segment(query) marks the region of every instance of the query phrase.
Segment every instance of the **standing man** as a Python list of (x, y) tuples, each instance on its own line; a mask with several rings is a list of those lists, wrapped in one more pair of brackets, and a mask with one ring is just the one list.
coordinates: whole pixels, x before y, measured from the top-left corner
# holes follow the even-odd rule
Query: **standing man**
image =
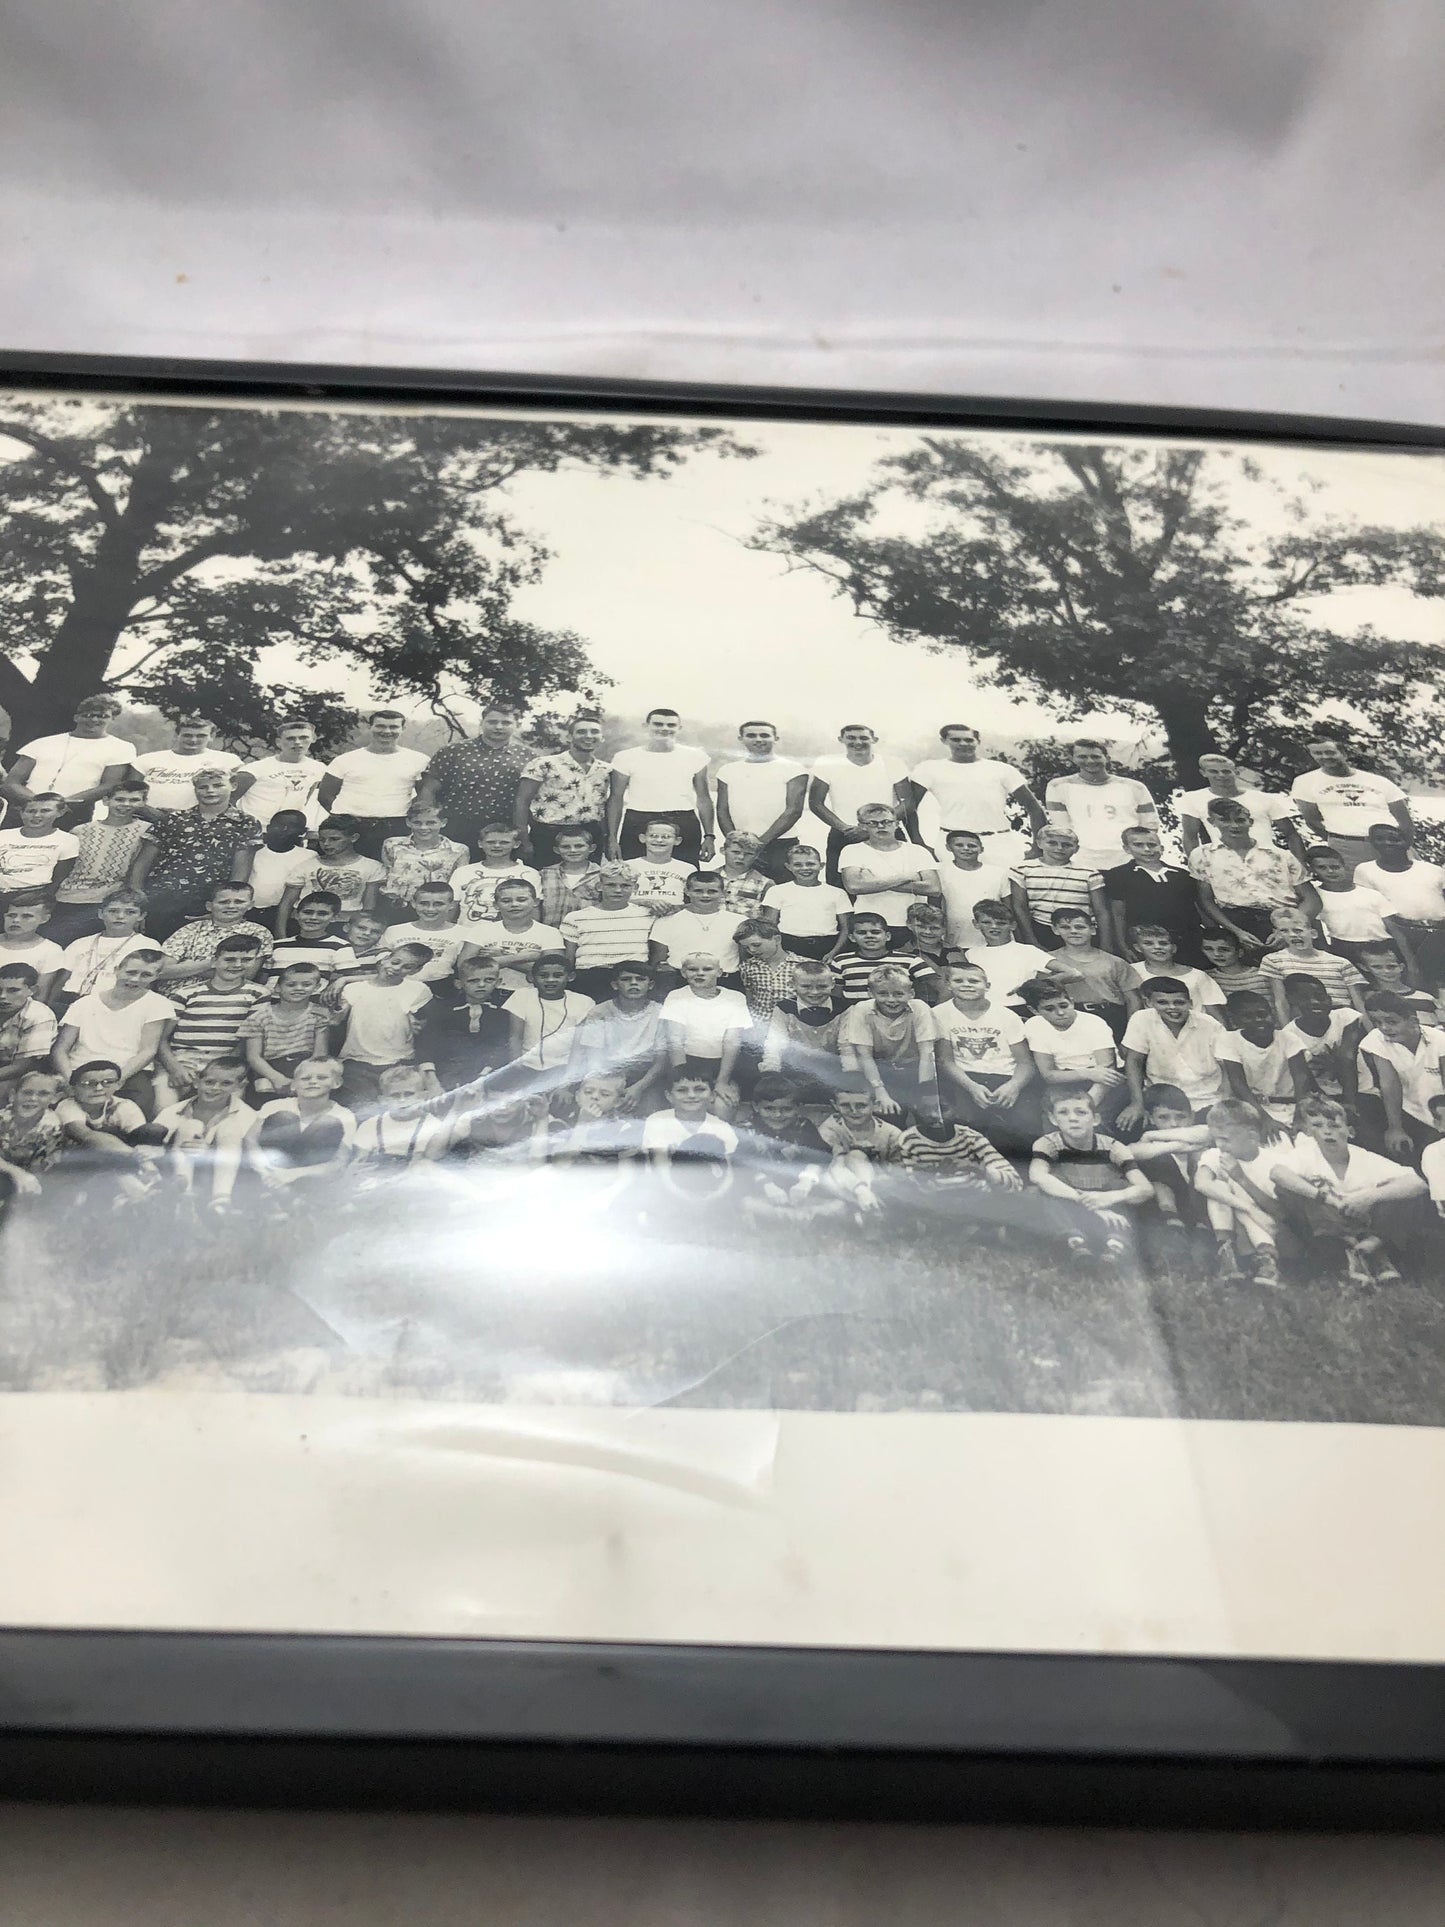
[(402, 746), (399, 739), (406, 720), (400, 711), (385, 708), (368, 717), (368, 741), (364, 746), (347, 751), (332, 760), (319, 782), (316, 799), (323, 815), (352, 815), (360, 825), (357, 845), (362, 854), (377, 859), (386, 839), (407, 834), (406, 814), (428, 762), (423, 753)]
[(724, 764), (717, 773), (717, 825), (725, 837), (740, 829), (757, 837), (760, 845), (754, 865), (777, 882), (787, 881), (786, 857), (798, 840), (789, 834), (803, 813), (809, 774), (803, 764), (777, 755), (778, 730), (770, 723), (754, 719), (740, 726), (738, 734), (745, 752), (744, 758)]
[(285, 810), (301, 810), (312, 830), (319, 824), (322, 813), (314, 797), (326, 766), (311, 754), (316, 730), (302, 717), (279, 723), (274, 736), (274, 753), (244, 765), (233, 778), (233, 800), (247, 813), (256, 817), (264, 828), (275, 813)]
[(585, 828), (593, 836), (593, 857), (602, 853), (606, 838), (606, 807), (611, 785), (612, 765), (598, 755), (603, 733), (601, 722), (593, 712), (581, 712), (569, 724), (567, 750), (538, 756), (523, 764), (516, 792), (514, 819), (520, 840), (518, 853), (522, 861), (540, 869), (555, 863), (555, 839), (564, 827)]
[(1393, 820), (1411, 836), (1414, 832), (1406, 793), (1387, 777), (1352, 766), (1341, 738), (1321, 736), (1306, 745), (1316, 768), (1294, 779), (1290, 793), (1311, 832), (1329, 842), (1340, 853), (1353, 875), (1354, 866), (1375, 856), (1368, 836), (1373, 825)]
[(1065, 818), (1080, 842), (1077, 861), (1085, 867), (1106, 871), (1129, 860), (1121, 840), (1124, 828), (1146, 825), (1157, 827), (1157, 811), (1150, 792), (1141, 781), (1113, 773), (1106, 744), (1096, 739), (1079, 739), (1071, 748), (1076, 774), (1052, 778), (1046, 787), (1045, 802), (1051, 815)]
[(642, 854), (644, 829), (649, 821), (668, 820), (680, 833), (674, 856), (693, 865), (711, 860), (715, 852), (715, 812), (708, 782), (709, 755), (704, 749), (680, 743), (681, 720), (672, 708), (655, 708), (646, 715), (648, 738), (642, 745), (614, 753), (608, 807), (609, 855), (629, 859)]
[(828, 827), (825, 874), (827, 883), (839, 885), (838, 865), (841, 852), (848, 844), (866, 840), (866, 833), (857, 821), (858, 811), (868, 803), (888, 803), (905, 817), (913, 804), (906, 769), (900, 759), (876, 754), (877, 734), (870, 726), (852, 723), (838, 733), (844, 754), (819, 757), (813, 764), (807, 799), (808, 809)]
[(158, 812), (147, 839), (140, 844), (129, 878), (132, 888), (145, 890), (150, 901), (146, 915), (146, 933), (162, 944), (185, 921), (203, 916), (216, 884), (224, 881), (248, 882), (255, 851), (263, 838), (259, 824), (231, 802), (230, 771), (218, 768), (197, 770), (194, 777), (196, 803), (189, 808)]
[(514, 741), (521, 713), (519, 706), (497, 698), (483, 706), (478, 736), (442, 747), (430, 760), (418, 790), (418, 799), (442, 809), (448, 835), (476, 855), (483, 830), (490, 824), (515, 823), (518, 787), (532, 754)]
[(21, 746), (0, 789), (10, 808), (10, 821), (18, 824), (20, 811), (33, 795), (54, 792), (67, 799), (66, 824), (84, 821), (90, 814), (92, 806), (110, 793), (137, 757), (135, 745), (108, 732), (122, 705), (112, 697), (99, 695), (87, 698), (76, 707), (72, 732), (35, 739)]
[(1209, 804), (1217, 798), (1235, 799), (1250, 811), (1255, 841), (1267, 844), (1277, 840), (1277, 831), (1288, 849), (1303, 860), (1305, 848), (1293, 819), (1294, 804), (1285, 794), (1250, 783), (1231, 758), (1211, 751), (1198, 757), (1198, 768), (1205, 787), (1181, 793), (1175, 800), (1184, 854), (1186, 858), (1199, 844), (1212, 840), (1208, 817)]
[(195, 713), (177, 718), (173, 749), (145, 752), (134, 760), (147, 785), (146, 814), (153, 819), (156, 812), (192, 808), (197, 801), (192, 779), (200, 769), (219, 769), (231, 774), (241, 766), (241, 758), (233, 753), (213, 747), (215, 731), (211, 721)]
[[(1019, 769), (999, 759), (980, 757), (980, 732), (966, 724), (943, 725), (938, 734), (948, 754), (920, 762), (909, 775), (908, 831), (913, 841), (922, 843), (916, 812), (925, 794), (933, 794), (938, 806), (943, 840), (953, 830), (971, 830), (982, 838), (984, 863), (1008, 869), (1028, 853), (1029, 841), (1046, 820), (1046, 813)], [(1009, 804), (1022, 808), (1031, 826), (1028, 838), (1020, 834), (1009, 817)], [(1088, 867), (1101, 867), (1090, 857)]]

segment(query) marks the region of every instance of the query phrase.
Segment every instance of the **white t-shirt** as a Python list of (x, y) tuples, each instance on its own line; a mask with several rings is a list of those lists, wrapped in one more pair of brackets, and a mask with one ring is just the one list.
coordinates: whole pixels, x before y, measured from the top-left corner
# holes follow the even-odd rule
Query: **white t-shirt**
[(287, 887), (300, 881), (318, 863), (314, 853), (302, 845), (290, 851), (276, 852), (263, 845), (255, 851), (249, 880), (254, 894), (253, 908), (260, 909), (278, 906)]
[(1156, 968), (1141, 962), (1132, 962), (1129, 968), (1139, 985), (1154, 977), (1168, 977), (1188, 990), (1193, 1008), (1198, 1011), (1222, 1008), (1226, 1001), (1226, 994), (1209, 974), (1197, 967), (1173, 965), (1165, 969)]
[(118, 964), (135, 950), (155, 948), (155, 941), (138, 930), (122, 937), (109, 936), (101, 932), (77, 939), (63, 949), (63, 962), (66, 974), (60, 988), (78, 999), (93, 990), (108, 989), (113, 982)]
[(1180, 1088), (1196, 1111), (1224, 1095), (1224, 1078), (1219, 1066), (1218, 1044), (1224, 1033), (1217, 1021), (1192, 1010), (1179, 1033), (1173, 1032), (1154, 1009), (1150, 1008), (1134, 1013), (1128, 1021), (1122, 1040), (1125, 1049), (1140, 1052), (1145, 1058), (1146, 1083), (1168, 1083)]
[(896, 786), (907, 778), (907, 769), (901, 760), (875, 753), (869, 764), (858, 765), (842, 754), (819, 757), (812, 765), (812, 776), (827, 784), (826, 806), (845, 823), (851, 826), (856, 820), (858, 810), (871, 802), (896, 806)]
[(1342, 1096), (1343, 1086), (1330, 1060), (1338, 1061), (1336, 1054), (1347, 1032), (1361, 1022), (1353, 1008), (1331, 1008), (1328, 1014), (1326, 1030), (1320, 1037), (1306, 1031), (1293, 1020), (1280, 1027), (1278, 1034), (1284, 1041), (1288, 1055), (1304, 1057), (1306, 1069), (1321, 1091), (1330, 1096)]
[(731, 1034), (747, 1032), (752, 1022), (745, 997), (738, 991), (722, 989), (712, 998), (698, 997), (689, 985), (668, 994), (662, 1005), (663, 1021), (682, 1026), (684, 1051), (689, 1056), (720, 1059), (726, 1038)]
[(1117, 1066), (1114, 1035), (1106, 1021), (1089, 1012), (1076, 1011), (1072, 1024), (1065, 1030), (1060, 1030), (1041, 1015), (1035, 1014), (1023, 1022), (1023, 1036), (1035, 1055), (1044, 1054), (1051, 1056), (1060, 1070), (1086, 1072), (1095, 1069), (1099, 1052), (1108, 1052), (1108, 1065)]
[(951, 947), (964, 948), (983, 942), (972, 913), (974, 904), (986, 900), (1006, 901), (1010, 895), (1010, 878), (1008, 868), (982, 863), (977, 869), (965, 870), (949, 860), (938, 865), (937, 874), (942, 893), (946, 919), (947, 941)]
[(1292, 1118), (1295, 1099), (1293, 1082), (1289, 1067), (1291, 1059), (1302, 1054), (1298, 1046), (1291, 1042), (1284, 1027), (1264, 1046), (1257, 1045), (1237, 1031), (1222, 1029), (1215, 1043), (1217, 1061), (1233, 1062), (1242, 1068), (1249, 1091), (1276, 1121), (1288, 1124)]
[(58, 864), (77, 855), (80, 847), (75, 835), (57, 829), (43, 837), (26, 837), (19, 828), (0, 831), (0, 891), (13, 891), (47, 884)]
[(1393, 1065), (1400, 1081), (1403, 1111), (1418, 1122), (1431, 1123), (1429, 1100), (1445, 1091), (1445, 1085), (1438, 1068), (1445, 1051), (1445, 1030), (1426, 1024), (1420, 1024), (1420, 1042), (1413, 1050), (1405, 1044), (1388, 1042), (1379, 1029), (1372, 1029), (1360, 1040), (1360, 1052)]
[(849, 915), (853, 907), (851, 899), (844, 890), (824, 883), (806, 887), (791, 880), (767, 889), (762, 904), (778, 913), (779, 927), (783, 934), (796, 937), (836, 936), (840, 918)]
[(942, 830), (972, 830), (981, 834), (993, 834), (1013, 829), (1007, 810), (1007, 798), (1027, 783), (1021, 770), (999, 759), (981, 758), (970, 763), (943, 757), (922, 761), (910, 771), (911, 780), (930, 792), (937, 802)]
[(664, 947), (668, 964), (676, 969), (689, 954), (704, 953), (717, 959), (721, 975), (737, 971), (740, 959), (735, 939), (737, 928), (746, 919), (725, 910), (706, 917), (685, 908), (672, 915), (656, 920), (650, 939)]
[(1129, 860), (1120, 838), (1124, 829), (1155, 821), (1155, 807), (1149, 789), (1139, 780), (1116, 776), (1099, 785), (1087, 783), (1079, 776), (1054, 777), (1047, 785), (1045, 801), (1051, 813), (1065, 817), (1081, 845), (1073, 860), (1082, 868), (1106, 869)]
[(362, 979), (344, 985), (339, 997), (348, 1014), (347, 1032), (340, 1054), (342, 1058), (382, 1066), (411, 1061), (414, 1052), (410, 1016), (431, 1001), (431, 992), (414, 975), (392, 985)]
[[(926, 850), (915, 844), (903, 842), (882, 851), (865, 844), (848, 845), (840, 855), (839, 866), (842, 883), (851, 896), (855, 882), (912, 878), (928, 872), (936, 874), (939, 867)], [(883, 891), (865, 893), (857, 897), (853, 908), (883, 916), (892, 927), (904, 928), (909, 907), (920, 899), (911, 893)]]
[(313, 892), (335, 893), (340, 899), (343, 914), (348, 914), (363, 907), (367, 887), (381, 881), (385, 874), (384, 867), (377, 859), (361, 857), (339, 864), (308, 853), (308, 860), (291, 880), (299, 889), (301, 898)]
[(1322, 918), (1329, 942), (1355, 943), (1388, 938), (1383, 919), (1396, 913), (1393, 906), (1377, 889), (1360, 884), (1357, 869), (1353, 887), (1344, 891), (1319, 890)]
[(569, 990), (559, 999), (541, 999), (535, 987), (529, 985), (510, 994), (502, 1006), (505, 1011), (520, 1018), (523, 1025), (523, 1054), (520, 1061), (529, 1068), (552, 1068), (565, 1066), (569, 1057), (573, 1035), (581, 1021), (595, 1008), (594, 1000), (581, 993)]
[(1294, 814), (1290, 799), (1281, 793), (1245, 787), (1233, 798), (1222, 798), (1207, 786), (1178, 794), (1172, 799), (1177, 813), (1194, 818), (1201, 824), (1206, 840), (1218, 840), (1218, 832), (1208, 815), (1210, 802), (1228, 800), (1242, 804), (1250, 813), (1253, 839), (1267, 847), (1274, 844), (1274, 825)]
[(431, 952), (431, 961), (415, 974), (418, 980), (429, 985), (451, 975), (464, 943), (477, 940), (461, 933), (456, 925), (449, 925), (441, 930), (428, 930), (414, 921), (389, 926), (381, 937), (381, 949), (388, 950), (407, 944), (421, 944)]
[(25, 785), (33, 793), (52, 791), (66, 797), (72, 797), (97, 785), (106, 769), (135, 763), (137, 751), (134, 744), (108, 733), (92, 740), (64, 733), (32, 740), (21, 747), (17, 754), (32, 761), (33, 769)]
[[(42, 979), (62, 966), (64, 952), (60, 945), (47, 938), (38, 938), (27, 946), (11, 945), (0, 945), (0, 965), (22, 962), (34, 968)], [(152, 939), (147, 939), (148, 947), (158, 947)]]
[(714, 1140), (728, 1159), (736, 1153), (739, 1139), (731, 1126), (719, 1118), (707, 1116), (695, 1122), (680, 1120), (671, 1109), (654, 1113), (645, 1120), (641, 1145), (645, 1152), (671, 1151), (699, 1137)]
[(981, 942), (966, 950), (966, 960), (981, 969), (987, 977), (991, 999), (1008, 1000), (1023, 982), (1046, 971), (1050, 961), (1050, 954), (1038, 946), (1011, 939), (1003, 945), (991, 945)]
[(147, 803), (150, 807), (167, 810), (191, 808), (196, 804), (193, 780), (196, 773), (204, 768), (232, 772), (241, 766), (240, 756), (217, 748), (209, 748), (194, 754), (184, 754), (174, 749), (146, 752), (135, 759), (135, 764), (145, 777), (148, 787)]
[(1372, 859), (1355, 866), (1354, 884), (1374, 890), (1389, 901), (1390, 913), (1412, 921), (1445, 922), (1445, 868), (1422, 859), (1413, 859), (1404, 871), (1388, 870)]
[[(420, 941), (435, 947), (440, 937), (449, 946), (452, 961), (463, 943), (480, 946), (501, 964), (500, 983), (510, 992), (530, 987), (527, 972), (531, 963), (521, 967), (509, 965), (509, 959), (535, 952), (545, 955), (565, 955), (565, 945), (559, 929), (535, 920), (524, 933), (509, 932), (499, 919), (484, 919), (441, 933), (415, 933), (415, 925), (395, 926), (382, 941), (389, 946), (398, 941)], [(439, 959), (420, 973), (425, 981), (447, 974), (447, 967), (439, 967)], [(403, 937), (396, 935), (400, 930), (413, 933)]]
[(980, 1013), (963, 1012), (951, 999), (931, 1009), (934, 1040), (950, 1043), (957, 1066), (966, 1073), (1011, 1076), (1015, 1069), (1014, 1046), (1025, 1040), (1024, 1023), (1018, 1014), (1003, 1004), (990, 1002)]
[[(1294, 1151), (1287, 1140), (1263, 1145), (1254, 1158), (1240, 1161), (1239, 1168), (1251, 1185), (1271, 1199), (1278, 1198), (1273, 1174), (1280, 1165), (1295, 1168)], [(1218, 1147), (1211, 1146), (1201, 1154), (1197, 1168), (1227, 1184), (1233, 1182), (1234, 1174), (1221, 1168), (1224, 1154)]]
[(400, 746), (387, 754), (363, 747), (347, 751), (328, 764), (324, 773), (341, 779), (341, 788), (330, 806), (332, 814), (352, 814), (360, 817), (403, 818), (412, 800), (418, 779), (430, 760), (423, 753)]
[[(460, 905), (460, 922), (467, 925), (493, 921), (495, 889), (503, 881), (522, 881), (530, 883), (540, 900), (540, 874), (535, 870), (514, 859), (509, 865), (498, 868), (478, 862), (465, 865), (453, 872), (448, 881), (453, 894)], [(463, 941), (473, 941), (468, 931)]]
[(142, 1034), (148, 1024), (175, 1019), (179, 1014), (174, 1004), (154, 991), (147, 991), (135, 1001), (116, 1009), (109, 1008), (96, 991), (77, 999), (63, 1014), (62, 1024), (76, 1028), (79, 1035), (71, 1059), (77, 1067), (88, 1060), (103, 1059), (122, 1066), (140, 1050)]
[(1289, 1153), (1278, 1161), (1305, 1178), (1325, 1178), (1348, 1196), (1354, 1192), (1371, 1190), (1383, 1183), (1397, 1178), (1408, 1168), (1394, 1160), (1352, 1144), (1348, 1148), (1346, 1171), (1342, 1177), (1328, 1162), (1316, 1141), (1306, 1133), (1301, 1132)]
[(694, 779), (698, 772), (707, 770), (710, 760), (708, 752), (699, 747), (678, 743), (671, 751), (654, 751), (642, 746), (617, 752), (611, 759), (613, 770), (627, 777), (624, 799), (625, 809), (636, 812), (671, 812), (695, 810), (697, 802)]
[(723, 765), (717, 773), (716, 782), (727, 785), (729, 811), (735, 828), (757, 834), (768, 828), (784, 810), (788, 783), (806, 774), (805, 765), (792, 759), (776, 756), (766, 760), (739, 759)]
[(316, 758), (305, 757), (293, 763), (272, 754), (243, 766), (243, 772), (256, 778), (253, 784), (239, 800), (239, 807), (265, 824), (276, 812), (284, 810), (303, 810), (312, 826), (320, 820), (321, 812), (312, 799), (322, 776), (326, 773), (326, 765)]
[(1389, 779), (1374, 772), (1353, 769), (1342, 775), (1331, 775), (1317, 768), (1294, 779), (1290, 794), (1297, 803), (1311, 803), (1319, 809), (1326, 834), (1363, 839), (1373, 824), (1395, 822), (1389, 804), (1406, 800), (1406, 793)]

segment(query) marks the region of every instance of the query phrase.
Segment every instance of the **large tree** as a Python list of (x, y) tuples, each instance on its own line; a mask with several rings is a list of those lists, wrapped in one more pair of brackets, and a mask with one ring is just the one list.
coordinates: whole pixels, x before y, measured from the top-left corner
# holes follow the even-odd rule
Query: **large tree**
[(351, 664), (379, 692), (424, 696), (442, 710), (456, 698), (502, 694), (524, 701), (576, 690), (590, 672), (582, 638), (537, 627), (512, 614), (515, 593), (539, 577), (549, 550), (506, 512), (505, 485), (521, 474), (580, 465), (637, 477), (664, 476), (698, 449), (748, 453), (719, 429), (439, 415), (12, 398), (0, 411), (0, 696), (15, 741), (66, 726), (77, 699), (100, 690), (170, 710), (199, 706), (233, 739), (261, 736), (282, 706), (305, 708), (332, 741), (352, 719), (342, 696), (268, 679), (261, 652), (282, 644), (303, 664)]
[(980, 680), (1044, 697), (1066, 718), (1104, 707), (1159, 724), (1169, 759), (1187, 778), (1206, 749), (1225, 749), (1276, 775), (1303, 766), (1302, 745), (1325, 703), (1339, 705), (1363, 754), (1376, 745), (1404, 769), (1434, 767), (1445, 713), (1438, 690), (1440, 650), (1364, 630), (1342, 635), (1323, 625), (1312, 599), (1355, 585), (1400, 585), (1424, 597), (1445, 594), (1445, 530), (1371, 526), (1319, 512), (1316, 495), (1271, 483), (1246, 454), (1173, 447), (1032, 444), (1016, 453), (960, 436), (938, 435), (881, 462), (864, 491), (831, 505), (772, 518), (754, 534), (752, 544), (826, 575), (857, 610), (899, 640), (963, 652)]

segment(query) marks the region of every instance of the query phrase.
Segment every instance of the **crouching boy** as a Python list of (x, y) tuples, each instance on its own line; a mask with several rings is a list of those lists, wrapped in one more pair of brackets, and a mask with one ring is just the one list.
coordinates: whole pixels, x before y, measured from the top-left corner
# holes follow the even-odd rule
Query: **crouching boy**
[(1092, 1257), (1105, 1267), (1117, 1266), (1130, 1250), (1130, 1215), (1153, 1198), (1152, 1188), (1128, 1147), (1100, 1131), (1098, 1112), (1087, 1086), (1054, 1086), (1045, 1100), (1044, 1115), (1053, 1128), (1035, 1142), (1028, 1176), (1045, 1200), (1042, 1228), (1063, 1239), (1070, 1257)]
[(1206, 1118), (1213, 1144), (1200, 1155), (1193, 1182), (1204, 1199), (1217, 1246), (1216, 1277), (1225, 1282), (1238, 1282), (1248, 1271), (1256, 1284), (1276, 1286), (1280, 1283), (1278, 1261), (1279, 1200), (1274, 1181), (1284, 1150), (1266, 1142), (1266, 1124), (1255, 1104), (1234, 1097), (1212, 1105)]

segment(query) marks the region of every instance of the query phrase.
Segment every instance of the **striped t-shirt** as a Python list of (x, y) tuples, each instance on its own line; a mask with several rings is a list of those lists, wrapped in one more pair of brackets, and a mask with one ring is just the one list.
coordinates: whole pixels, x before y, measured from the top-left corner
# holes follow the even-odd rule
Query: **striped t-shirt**
[(170, 1049), (193, 1064), (203, 1064), (236, 1052), (241, 1027), (256, 1008), (269, 999), (266, 989), (247, 981), (229, 990), (219, 990), (206, 981), (192, 986), (172, 985), (167, 992), (179, 1015), (170, 1039)]
[(1365, 979), (1359, 969), (1347, 959), (1316, 948), (1307, 956), (1301, 957), (1287, 950), (1267, 952), (1259, 961), (1260, 972), (1267, 980), (1282, 982), (1288, 975), (1299, 974), (1314, 978), (1327, 989), (1333, 1008), (1348, 1008), (1351, 1004), (1350, 990), (1365, 985)]
[(1015, 865), (1010, 874), (1024, 890), (1031, 917), (1039, 926), (1048, 929), (1053, 912), (1062, 909), (1079, 910), (1092, 915), (1091, 891), (1104, 888), (1102, 872), (1072, 863), (1062, 865), (1049, 863), (1039, 858), (1026, 858)]
[(920, 981), (936, 979), (936, 966), (915, 954), (891, 952), (879, 957), (863, 957), (851, 946), (847, 946), (833, 956), (832, 966), (841, 996), (851, 1005), (871, 996), (869, 980), (873, 972), (880, 967), (890, 967), (907, 971), (916, 995)]
[(1012, 1170), (1006, 1159), (981, 1133), (963, 1125), (955, 1125), (947, 1137), (940, 1140), (913, 1126), (904, 1129), (897, 1152), (898, 1160), (910, 1169), (945, 1179), (951, 1176), (979, 1175), (991, 1168), (1000, 1171)]
[(585, 905), (568, 913), (559, 927), (564, 943), (576, 944), (575, 969), (609, 968), (624, 961), (648, 961), (649, 934), (654, 920), (652, 909), (633, 903), (614, 909), (596, 905)]

